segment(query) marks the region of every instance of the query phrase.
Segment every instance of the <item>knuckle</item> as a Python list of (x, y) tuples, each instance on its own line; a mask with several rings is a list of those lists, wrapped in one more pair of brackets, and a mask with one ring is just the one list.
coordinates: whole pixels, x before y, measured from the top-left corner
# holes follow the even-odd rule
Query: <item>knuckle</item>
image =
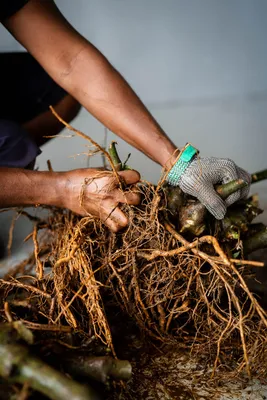
[(181, 179), (179, 185), (182, 190), (186, 193), (188, 193), (192, 191), (192, 190), (194, 191), (195, 182), (191, 175), (188, 176), (184, 175)]
[(235, 164), (233, 160), (229, 158), (225, 158), (223, 159), (222, 159), (225, 163), (226, 164), (230, 166), (235, 166)]

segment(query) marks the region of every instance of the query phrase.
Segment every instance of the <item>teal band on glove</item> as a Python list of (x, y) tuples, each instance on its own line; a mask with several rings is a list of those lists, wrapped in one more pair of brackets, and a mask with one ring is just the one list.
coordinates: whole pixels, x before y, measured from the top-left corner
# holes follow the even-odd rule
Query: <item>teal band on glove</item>
[(196, 155), (199, 153), (198, 150), (189, 143), (187, 143), (183, 150), (181, 152), (178, 159), (172, 168), (167, 176), (166, 180), (170, 185), (174, 186), (178, 186), (178, 183), (180, 178)]

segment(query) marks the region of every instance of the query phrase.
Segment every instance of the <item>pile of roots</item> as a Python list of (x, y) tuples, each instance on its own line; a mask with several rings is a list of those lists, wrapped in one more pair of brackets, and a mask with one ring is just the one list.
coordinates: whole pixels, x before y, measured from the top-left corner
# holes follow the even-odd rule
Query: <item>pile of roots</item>
[[(41, 241), (36, 249), (32, 265), (37, 267), (36, 287), (44, 292), (43, 300), (40, 304), (49, 324), (67, 324), (75, 328), (97, 336), (113, 350), (109, 319), (106, 311), (112, 306), (131, 317), (147, 336), (165, 343), (169, 342), (188, 347), (203, 354), (214, 363), (214, 371), (227, 366), (239, 371), (246, 367), (248, 372), (258, 375), (266, 372), (266, 336), (267, 320), (266, 313), (255, 296), (247, 286), (246, 277), (250, 277), (253, 272), (254, 265), (237, 258), (230, 258), (224, 249), (229, 243), (233, 246), (233, 239), (220, 245), (215, 236), (203, 235), (192, 241), (186, 240), (173, 226), (166, 214), (166, 206), (164, 193), (158, 193), (153, 185), (143, 184), (139, 187), (142, 194), (142, 202), (140, 206), (125, 206), (124, 210), (128, 215), (130, 222), (126, 231), (113, 234), (98, 220), (92, 217), (79, 218), (71, 213), (56, 211), (50, 216)], [(43, 261), (39, 258), (39, 254), (47, 250), (48, 243), (50, 248)], [(235, 247), (242, 248), (241, 238), (236, 240)]]
[[(36, 302), (44, 324), (68, 326), (88, 336), (96, 336), (115, 353), (111, 328), (114, 313), (131, 318), (145, 336), (146, 340), (186, 348), (205, 359), (213, 368), (213, 375), (220, 371), (237, 374), (246, 371), (249, 375), (262, 376), (266, 375), (267, 345), (266, 341), (267, 314), (261, 303), (259, 296), (251, 291), (248, 284), (256, 268), (263, 264), (245, 260), (253, 250), (266, 246), (266, 228), (261, 224), (253, 224), (252, 220), (259, 214), (258, 199), (254, 196), (229, 208), (226, 218), (220, 222), (214, 220), (197, 201), (182, 194), (177, 188), (175, 192), (162, 182), (157, 186), (142, 181), (138, 187), (143, 198), (139, 206), (124, 205), (123, 210), (129, 218), (128, 228), (116, 234), (109, 231), (102, 222), (91, 216), (81, 218), (66, 210), (52, 209), (46, 221), (34, 219), (35, 228), (32, 234), (35, 250), (30, 259), (16, 267), (0, 284), (4, 291), (4, 301), (13, 292), (23, 288)], [(29, 328), (34, 327), (34, 317), (25, 317), (24, 322)], [(236, 182), (237, 188), (245, 182)]]

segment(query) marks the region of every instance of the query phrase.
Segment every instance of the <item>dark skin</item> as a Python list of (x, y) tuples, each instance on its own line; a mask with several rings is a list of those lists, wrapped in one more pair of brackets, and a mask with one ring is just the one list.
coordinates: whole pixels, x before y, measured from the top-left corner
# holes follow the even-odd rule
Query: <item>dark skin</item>
[[(59, 11), (52, 0), (41, 1), (32, 0), (19, 11), (4, 22), (5, 26), (18, 41), (31, 53), (52, 78), (93, 115), (108, 128), (163, 167), (168, 168), (172, 165), (177, 155), (177, 149), (148, 111), (128, 84), (97, 49), (77, 32), (65, 19)], [(5, 168), (0, 168), (0, 207), (22, 206), (40, 204), (51, 205), (69, 209), (81, 215), (91, 214), (101, 218), (111, 230), (115, 232), (127, 225), (128, 221), (118, 206), (119, 203), (139, 204), (139, 194), (132, 192), (122, 193), (119, 187), (119, 183), (111, 172), (100, 172), (94, 169), (82, 169), (65, 172), (44, 172)], [(119, 174), (128, 186), (138, 182), (141, 176), (135, 171), (124, 171)], [(38, 121), (30, 122), (24, 126), (35, 138)], [(40, 143), (44, 132), (40, 124), (40, 134), (35, 140)], [(83, 194), (81, 202), (81, 189)]]
[[(23, 124), (23, 127), (28, 133), (36, 143), (40, 147), (51, 139), (51, 137), (55, 136), (62, 131), (63, 127), (62, 123), (56, 118), (54, 116), (50, 110), (43, 113), (38, 115), (31, 120)], [(71, 95), (67, 94), (64, 98), (56, 104), (52, 106), (57, 113), (65, 121), (69, 123), (76, 117), (80, 110), (81, 106)]]

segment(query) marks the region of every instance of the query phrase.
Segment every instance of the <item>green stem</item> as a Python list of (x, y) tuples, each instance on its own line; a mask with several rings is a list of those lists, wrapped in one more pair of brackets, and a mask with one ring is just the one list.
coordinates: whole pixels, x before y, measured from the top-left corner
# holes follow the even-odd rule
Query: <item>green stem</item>
[(113, 163), (116, 170), (119, 171), (120, 171), (122, 167), (122, 163), (119, 156), (117, 151), (116, 146), (117, 143), (114, 141), (112, 141), (109, 147), (108, 151)]
[(216, 186), (216, 191), (220, 196), (223, 199), (225, 199), (230, 195), (234, 193), (238, 190), (245, 188), (248, 184), (244, 180), (240, 179), (237, 179), (225, 184)]
[(252, 179), (252, 183), (254, 183), (267, 179), (267, 169), (254, 173), (251, 175)]

